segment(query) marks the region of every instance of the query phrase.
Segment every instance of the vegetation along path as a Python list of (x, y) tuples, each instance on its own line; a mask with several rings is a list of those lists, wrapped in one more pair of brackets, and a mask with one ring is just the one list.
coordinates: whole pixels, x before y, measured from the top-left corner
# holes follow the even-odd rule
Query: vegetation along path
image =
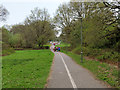
[(100, 81), (96, 80), (90, 72), (74, 62), (71, 58), (63, 53), (59, 52), (55, 52), (54, 54), (55, 54), (53, 65), (51, 69), (52, 69), (51, 74), (48, 81), (48, 85), (47, 88), (107, 88), (107, 85), (106, 85)]

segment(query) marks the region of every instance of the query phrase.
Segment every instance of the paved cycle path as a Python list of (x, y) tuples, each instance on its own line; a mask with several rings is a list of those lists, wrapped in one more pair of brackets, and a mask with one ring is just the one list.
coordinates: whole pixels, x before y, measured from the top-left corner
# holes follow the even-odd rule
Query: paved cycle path
[(77, 64), (68, 56), (63, 53), (59, 52), (54, 52), (55, 55), (52, 67), (51, 68), (51, 72), (48, 80), (47, 87), (48, 88), (107, 88), (107, 85), (106, 85), (102, 82), (94, 78), (94, 77), (89, 71)]

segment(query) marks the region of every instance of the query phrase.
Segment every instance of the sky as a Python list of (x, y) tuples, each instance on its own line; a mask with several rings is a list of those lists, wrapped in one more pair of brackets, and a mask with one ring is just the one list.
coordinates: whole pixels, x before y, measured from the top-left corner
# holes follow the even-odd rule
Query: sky
[(10, 13), (7, 18), (7, 21), (3, 22), (0, 22), (0, 27), (2, 27), (4, 25), (11, 25), (18, 24), (24, 22), (25, 18), (30, 15), (31, 12), (30, 11), (34, 9), (36, 7), (40, 8), (41, 9), (46, 8), (48, 11), (51, 17), (53, 17), (57, 9), (60, 4), (69, 2), (71, 0), (0, 0), (0, 5), (3, 5), (9, 12)]
[[(6, 22), (0, 22), (0, 27), (2, 27), (4, 25), (12, 25), (16, 24), (23, 23), (26, 17), (30, 15), (31, 12), (30, 11), (34, 9), (36, 7), (40, 8), (41, 9), (46, 8), (48, 11), (51, 17), (53, 17), (57, 9), (60, 4), (69, 2), (71, 0), (0, 0), (0, 5), (2, 5), (8, 10), (10, 14), (9, 14)], [(93, 1), (91, 0), (82, 0), (85, 1)], [(75, 1), (82, 1), (80, 0), (72, 0)], [(101, 0), (97, 0), (99, 1)]]

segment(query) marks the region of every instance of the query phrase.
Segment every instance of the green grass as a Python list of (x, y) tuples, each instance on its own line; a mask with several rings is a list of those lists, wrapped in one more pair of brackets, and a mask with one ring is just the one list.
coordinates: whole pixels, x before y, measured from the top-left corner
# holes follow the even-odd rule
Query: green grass
[(70, 45), (71, 44), (62, 43), (58, 45), (54, 45), (57, 47), (69, 47)]
[(51, 44), (47, 44), (42, 46), (49, 46), (50, 48)]
[(6, 56), (3, 57), (2, 62), (3, 66), (2, 67), (2, 72), (3, 80), (2, 84), (3, 88), (43, 88), (46, 83), (52, 62), (54, 54), (49, 50), (23, 50), (21, 51), (16, 51), (16, 53)]
[(118, 69), (113, 66), (110, 66), (109, 64), (98, 62), (100, 61), (91, 60), (87, 60), (83, 59), (83, 63), (80, 62), (81, 58), (80, 55), (74, 54), (70, 52), (64, 51), (63, 52), (65, 53), (72, 58), (74, 58), (72, 59), (76, 61), (76, 62), (89, 70), (94, 74), (95, 74), (95, 76), (101, 80), (105, 81), (106, 82), (113, 87), (115, 87), (120, 88), (119, 80), (118, 75)]

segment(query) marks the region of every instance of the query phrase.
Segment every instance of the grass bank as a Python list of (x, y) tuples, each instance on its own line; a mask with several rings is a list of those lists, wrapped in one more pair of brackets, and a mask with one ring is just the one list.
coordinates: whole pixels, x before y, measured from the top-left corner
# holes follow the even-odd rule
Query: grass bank
[[(104, 49), (100, 48), (102, 49), (98, 48), (100, 49), (96, 48), (83, 47), (82, 49), (83, 49), (84, 56), (91, 57), (89, 58), (94, 58), (100, 61), (105, 62), (111, 64), (113, 64), (117, 66), (119, 62), (118, 63), (118, 58), (120, 58), (119, 52), (116, 51), (109, 48)], [(79, 46), (77, 47), (72, 50), (70, 50), (74, 53), (79, 55), (81, 51), (81, 47)]]
[(80, 61), (80, 55), (75, 54), (67, 51), (62, 51), (65, 53), (69, 56), (79, 64), (91, 71), (97, 78), (106, 82), (113, 87), (118, 88), (120, 88), (120, 86), (118, 74), (118, 69), (115, 67), (108, 64), (104, 63), (94, 60), (86, 60), (84, 59), (82, 64)]
[(50, 69), (54, 55), (50, 50), (23, 50), (21, 51), (15, 51), (17, 52), (7, 56), (4, 56), (2, 59), (2, 73), (3, 79), (2, 84), (3, 88), (43, 88), (46, 83), (46, 82)]

